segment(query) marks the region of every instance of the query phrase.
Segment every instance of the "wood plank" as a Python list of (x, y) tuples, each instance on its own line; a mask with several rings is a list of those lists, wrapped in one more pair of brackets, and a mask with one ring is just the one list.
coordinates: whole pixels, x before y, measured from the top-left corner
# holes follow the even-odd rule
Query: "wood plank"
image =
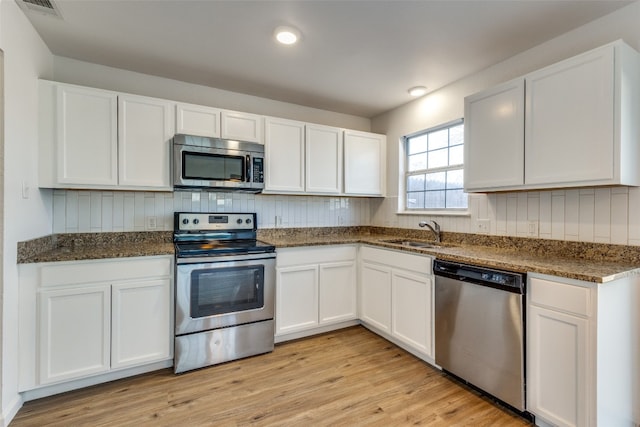
[(398, 425), (463, 426), (529, 426), (527, 421), (457, 382), (415, 357), (362, 327), (358, 326), (317, 336), (277, 345), (274, 352), (178, 375), (174, 375), (169, 369), (70, 392), (26, 403), (11, 423), (11, 427), (34, 426), (121, 426), (125, 425), (186, 426), (214, 425), (219, 426), (394, 426)]

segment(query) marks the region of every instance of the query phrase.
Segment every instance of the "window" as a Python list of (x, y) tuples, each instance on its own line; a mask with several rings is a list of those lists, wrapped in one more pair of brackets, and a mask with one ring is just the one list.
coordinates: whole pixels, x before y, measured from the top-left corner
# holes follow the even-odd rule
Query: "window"
[(464, 129), (462, 119), (454, 122), (405, 137), (405, 207), (407, 211), (416, 210), (466, 210), (468, 206), (467, 194), (463, 190), (463, 157)]

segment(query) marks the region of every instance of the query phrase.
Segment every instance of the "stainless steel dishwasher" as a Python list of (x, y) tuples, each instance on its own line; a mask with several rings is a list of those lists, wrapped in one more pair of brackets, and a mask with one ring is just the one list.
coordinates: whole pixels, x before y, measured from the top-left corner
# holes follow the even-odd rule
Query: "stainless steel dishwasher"
[(520, 411), (525, 411), (524, 308), (525, 275), (445, 261), (435, 260), (434, 264), (435, 284), (435, 362), (443, 369)]

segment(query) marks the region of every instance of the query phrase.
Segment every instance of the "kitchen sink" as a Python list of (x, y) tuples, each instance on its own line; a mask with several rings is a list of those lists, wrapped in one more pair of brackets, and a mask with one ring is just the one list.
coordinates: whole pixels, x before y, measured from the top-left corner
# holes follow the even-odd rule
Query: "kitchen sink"
[(408, 247), (421, 248), (437, 248), (450, 247), (451, 245), (442, 243), (422, 241), (406, 239), (391, 239), (389, 240), (382, 240), (382, 242), (387, 243), (399, 245)]

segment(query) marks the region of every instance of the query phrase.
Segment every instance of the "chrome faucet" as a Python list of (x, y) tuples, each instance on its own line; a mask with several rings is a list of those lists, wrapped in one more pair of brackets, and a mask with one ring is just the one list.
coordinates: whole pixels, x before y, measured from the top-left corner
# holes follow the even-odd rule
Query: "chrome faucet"
[(432, 227), (427, 221), (420, 221), (418, 225), (421, 227), (426, 227), (430, 230), (435, 234), (436, 240), (437, 243), (441, 243), (441, 229), (439, 224), (435, 221), (430, 221), (434, 224), (433, 225)]

